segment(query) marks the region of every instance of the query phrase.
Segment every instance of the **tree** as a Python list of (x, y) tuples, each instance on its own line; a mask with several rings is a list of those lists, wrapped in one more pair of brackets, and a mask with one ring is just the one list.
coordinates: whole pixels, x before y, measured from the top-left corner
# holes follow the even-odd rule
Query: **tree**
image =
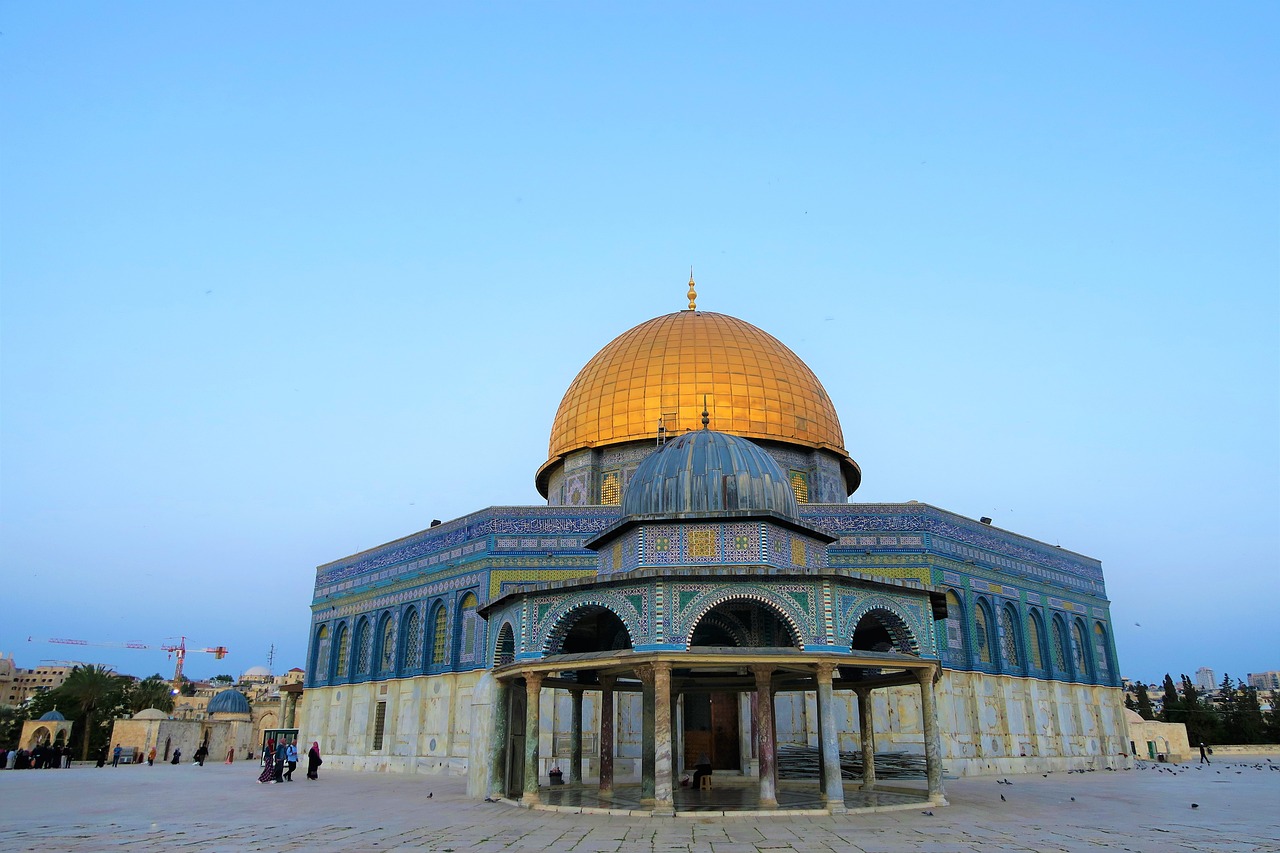
[(1185, 722), (1185, 715), (1183, 711), (1183, 704), (1179, 696), (1173, 680), (1170, 674), (1166, 673), (1163, 684), (1163, 691), (1162, 708), (1159, 716), (1162, 722)]
[(127, 704), (130, 711), (136, 713), (149, 708), (154, 708), (168, 713), (173, 710), (174, 703), (169, 682), (159, 675), (155, 674), (144, 679), (131, 686), (128, 691)]
[(83, 722), (81, 760), (87, 760), (91, 747), (109, 738), (109, 731), (103, 731), (102, 719), (110, 720), (111, 712), (121, 704), (125, 694), (125, 684), (123, 679), (106, 666), (92, 664), (75, 666), (62, 686), (51, 692), (65, 696), (74, 706)]
[(211, 684), (230, 685), (234, 683), (234, 679), (232, 675), (228, 674), (221, 674), (214, 676), (211, 680)]
[(1222, 742), (1218, 736), (1217, 717), (1200, 697), (1200, 693), (1187, 675), (1183, 674), (1181, 678), (1182, 693), (1181, 712), (1184, 719), (1170, 721), (1175, 722), (1185, 722), (1189, 740), (1192, 744)]
[(1145, 720), (1155, 720), (1155, 714), (1152, 702), (1148, 694), (1148, 690), (1146, 685), (1142, 683), (1137, 683), (1135, 690), (1135, 701), (1133, 709)]

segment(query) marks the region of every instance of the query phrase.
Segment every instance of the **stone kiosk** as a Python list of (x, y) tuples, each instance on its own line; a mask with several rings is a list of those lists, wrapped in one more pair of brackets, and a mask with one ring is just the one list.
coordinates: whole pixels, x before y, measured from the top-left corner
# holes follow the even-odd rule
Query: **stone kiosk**
[[(497, 631), (495, 675), (500, 685), (491, 744), (490, 794), (519, 797), (525, 805), (540, 805), (546, 797), (539, 787), (540, 692), (545, 688), (568, 689), (573, 702), (569, 783), (582, 782), (582, 694), (598, 693), (600, 711), (598, 788), (602, 804), (615, 803), (613, 764), (614, 695), (622, 691), (642, 694), (642, 756), (639, 801), (657, 814), (675, 813), (678, 770), (718, 751), (715, 741), (689, 729), (690, 720), (705, 717), (691, 706), (729, 703), (731, 721), (739, 705), (748, 709), (760, 809), (779, 807), (774, 708), (777, 693), (815, 691), (820, 731), (820, 796), (825, 809), (844, 813), (847, 799), (841, 775), (834, 691), (854, 691), (860, 708), (865, 792), (875, 791), (872, 690), (911, 684), (919, 689), (927, 775), (926, 803), (944, 805), (934, 682), (940, 676), (933, 620), (946, 617), (945, 598), (915, 582), (873, 580), (829, 568), (826, 547), (837, 538), (802, 524), (789, 479), (770, 455), (748, 440), (711, 430), (705, 411), (702, 428), (669, 441), (643, 461), (630, 481), (618, 522), (586, 544), (600, 555), (595, 577), (539, 584), (503, 596), (479, 611)], [(732, 767), (737, 755), (715, 755), (721, 768)]]

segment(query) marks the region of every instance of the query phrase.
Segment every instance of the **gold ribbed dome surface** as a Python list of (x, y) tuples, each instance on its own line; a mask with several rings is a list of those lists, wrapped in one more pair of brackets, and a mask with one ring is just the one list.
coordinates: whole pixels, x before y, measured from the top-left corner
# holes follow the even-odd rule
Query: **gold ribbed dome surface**
[(686, 310), (654, 318), (625, 332), (600, 350), (579, 372), (562, 399), (551, 429), (548, 460), (537, 477), (541, 489), (550, 466), (564, 455), (578, 449), (655, 438), (661, 418), (671, 436), (701, 426), (704, 395), (712, 429), (741, 436), (828, 449), (837, 454), (845, 465), (855, 467), (844, 449), (842, 431), (834, 407), (816, 376), (791, 350), (766, 332), (740, 319), (713, 312)]

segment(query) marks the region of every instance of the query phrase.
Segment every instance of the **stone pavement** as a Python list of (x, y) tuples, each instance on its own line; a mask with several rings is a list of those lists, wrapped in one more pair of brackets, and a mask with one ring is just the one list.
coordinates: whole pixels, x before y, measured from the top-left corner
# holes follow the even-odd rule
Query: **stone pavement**
[(614, 817), (533, 811), (466, 798), (461, 778), (322, 771), (320, 781), (258, 785), (254, 763), (135, 767), (0, 772), (0, 851), (149, 851), (426, 850), (441, 853), (496, 853), (501, 850), (564, 853), (683, 851), (690, 853), (817, 853), (848, 851), (868, 853), (994, 851), (1280, 851), (1280, 769), (1270, 770), (1265, 760), (1233, 759), (1202, 769), (1186, 764), (1175, 773), (1164, 764), (1131, 771), (1012, 776), (1008, 787), (991, 778), (952, 780), (946, 787), (952, 806), (934, 809), (931, 817), (916, 811), (831, 817)]

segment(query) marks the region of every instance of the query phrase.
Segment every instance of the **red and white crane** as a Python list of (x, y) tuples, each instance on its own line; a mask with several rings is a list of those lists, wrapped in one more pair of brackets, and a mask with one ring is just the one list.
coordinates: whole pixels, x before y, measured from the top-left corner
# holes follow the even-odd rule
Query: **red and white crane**
[(90, 646), (109, 647), (142, 650), (160, 650), (169, 653), (171, 657), (176, 656), (176, 665), (172, 685), (172, 693), (177, 696), (180, 691), (185, 657), (190, 652), (214, 654), (215, 658), (220, 660), (226, 657), (228, 650), (225, 646), (220, 646), (201, 648), (187, 648), (184, 636), (180, 636), (176, 644), (161, 644), (157, 645), (138, 643), (96, 642), (78, 639), (52, 638), (46, 642), (80, 646)]

